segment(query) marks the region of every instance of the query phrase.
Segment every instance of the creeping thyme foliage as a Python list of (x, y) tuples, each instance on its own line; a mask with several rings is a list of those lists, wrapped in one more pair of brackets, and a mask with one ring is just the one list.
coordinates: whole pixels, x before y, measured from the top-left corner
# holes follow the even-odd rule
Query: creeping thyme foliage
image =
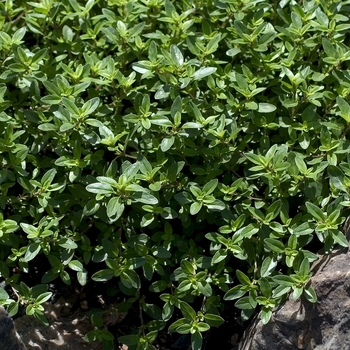
[[(163, 329), (191, 335), (192, 349), (199, 350), (206, 331), (223, 323), (220, 312), (228, 307), (241, 309), (241, 318), (247, 321), (258, 309), (264, 324), (270, 320), (273, 309), (291, 293), (296, 300), (303, 294), (311, 303), (317, 300), (310, 282), (310, 264), (318, 258), (312, 248), (321, 244), (327, 254), (337, 245), (347, 246), (347, 240), (340, 230), (350, 204), (350, 145), (347, 139), (350, 122), (350, 73), (349, 1), (312, 0), (308, 1), (195, 0), (181, 1), (160, 0), (18, 1), (0, 1), (0, 272), (9, 289), (0, 289), (0, 300), (14, 316), (22, 304), (26, 312), (45, 322), (43, 303), (52, 297), (46, 286), (60, 279), (67, 284), (91, 285), (104, 282), (109, 294), (121, 301), (115, 308), (124, 312), (136, 305), (141, 311), (140, 323), (135, 333), (119, 337), (108, 330), (101, 313), (96, 311), (91, 318), (96, 329), (85, 336), (86, 341), (100, 339), (108, 350), (118, 341), (138, 350), (151, 349), (159, 331)], [(38, 285), (30, 285), (26, 277), (40, 264)]]

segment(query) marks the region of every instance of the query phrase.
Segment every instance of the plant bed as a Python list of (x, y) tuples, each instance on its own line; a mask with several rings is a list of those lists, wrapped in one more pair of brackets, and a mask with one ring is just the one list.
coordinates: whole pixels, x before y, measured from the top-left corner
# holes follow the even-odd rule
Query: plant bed
[[(273, 310), (292, 293), (295, 300), (302, 296), (314, 303), (317, 297), (310, 283), (310, 266), (317, 258), (316, 252), (322, 247), (328, 255), (336, 245), (348, 246), (340, 227), (349, 213), (350, 163), (348, 138), (350, 118), (349, 33), (349, 5), (345, 2), (315, 1), (235, 1), (106, 0), (81, 2), (48, 0), (40, 2), (0, 2), (0, 273), (4, 288), (0, 288), (0, 302), (13, 317), (22, 310), (48, 325), (43, 306), (64, 291), (64, 285), (86, 297), (75, 301), (73, 309), (85, 308), (94, 328), (83, 337), (87, 341), (101, 341), (104, 350), (109, 350), (123, 342), (132, 350), (151, 350), (165, 337), (166, 346), (187, 333), (193, 350), (198, 350), (220, 337), (223, 348), (240, 335), (253, 315), (259, 312), (264, 323), (269, 322)], [(118, 315), (126, 315), (122, 322), (117, 323)]]

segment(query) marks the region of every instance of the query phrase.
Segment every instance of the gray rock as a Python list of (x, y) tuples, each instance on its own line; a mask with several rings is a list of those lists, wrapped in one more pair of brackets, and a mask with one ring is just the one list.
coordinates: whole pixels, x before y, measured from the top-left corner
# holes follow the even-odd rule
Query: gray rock
[(6, 310), (0, 305), (0, 349), (7, 350), (27, 350), (23, 343), (19, 338), (14, 325), (12, 318), (8, 316)]
[(335, 350), (350, 349), (350, 255), (347, 249), (341, 249), (327, 256), (322, 256), (313, 268), (314, 274), (311, 280), (311, 284), (314, 288), (318, 297), (317, 304), (312, 304), (302, 298), (296, 302), (291, 297), (273, 313), (272, 321), (264, 326), (257, 316), (245, 333), (239, 345), (238, 350), (296, 350), (300, 349), (311, 350)]

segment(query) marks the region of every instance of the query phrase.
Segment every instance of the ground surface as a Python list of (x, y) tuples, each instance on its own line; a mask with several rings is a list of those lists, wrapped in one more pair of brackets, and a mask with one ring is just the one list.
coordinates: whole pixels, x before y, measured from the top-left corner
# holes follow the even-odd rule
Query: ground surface
[[(104, 318), (109, 330), (116, 339), (121, 335), (129, 334), (136, 331), (140, 324), (139, 309), (133, 306), (127, 313), (118, 313), (113, 304), (107, 304), (108, 297), (99, 293), (101, 291), (91, 288), (74, 288), (59, 284), (50, 286), (54, 291), (53, 299), (45, 304), (46, 314), (50, 323), (49, 327), (42, 325), (32, 317), (25, 315), (20, 316), (15, 319), (16, 330), (29, 350), (103, 350), (100, 342), (87, 343), (81, 338), (90, 330), (94, 329), (87, 314), (90, 309), (98, 307), (104, 311)], [(208, 333), (204, 334), (203, 350), (209, 350), (217, 348), (224, 350), (234, 348), (243, 332), (243, 328), (237, 322), (237, 313), (229, 302), (222, 315), (225, 319), (225, 324), (218, 329), (212, 328)], [(189, 350), (190, 341), (188, 336), (170, 333), (166, 329), (158, 333), (160, 334), (154, 344), (156, 350)], [(115, 349), (127, 350), (127, 347), (115, 342)]]

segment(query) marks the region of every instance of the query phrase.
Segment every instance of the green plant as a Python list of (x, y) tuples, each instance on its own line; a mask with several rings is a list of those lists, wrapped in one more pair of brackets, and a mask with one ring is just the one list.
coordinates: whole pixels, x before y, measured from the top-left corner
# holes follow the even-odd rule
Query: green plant
[[(319, 0), (303, 1), (285, 0), (272, 2), (236, 0), (173, 2), (169, 0), (89, 0), (84, 5), (75, 0), (30, 2), (5, 0), (0, 3), (0, 273), (8, 289), (0, 291), (0, 301), (14, 316), (20, 303), (26, 306), (26, 311), (45, 322), (42, 303), (51, 297), (46, 285), (60, 279), (66, 284), (112, 283), (118, 309), (140, 309), (140, 320), (136, 332), (118, 338), (132, 349), (151, 349), (159, 331), (166, 327), (175, 332), (191, 334), (193, 350), (199, 350), (206, 331), (221, 324), (227, 307), (240, 309), (242, 320), (247, 320), (260, 309), (264, 324), (270, 320), (273, 309), (292, 293), (295, 300), (303, 294), (312, 303), (317, 299), (310, 283), (310, 264), (317, 259), (316, 251), (323, 246), (327, 254), (337, 245), (349, 245), (340, 228), (349, 212), (350, 198), (350, 155), (349, 151), (350, 93), (348, 20), (350, 9), (346, 2)], [(95, 310), (90, 317), (96, 329), (84, 337), (88, 341), (99, 339), (108, 350), (119, 336), (110, 332), (100, 313)], [(31, 286), (26, 278), (37, 265), (48, 267)]]
[(114, 348), (114, 336), (106, 329), (103, 318), (103, 310), (101, 313), (101, 310), (92, 309), (89, 313), (91, 314), (91, 322), (95, 329), (89, 332), (84, 336), (84, 340), (88, 342), (98, 340), (102, 343), (103, 347), (104, 350), (113, 350)]

